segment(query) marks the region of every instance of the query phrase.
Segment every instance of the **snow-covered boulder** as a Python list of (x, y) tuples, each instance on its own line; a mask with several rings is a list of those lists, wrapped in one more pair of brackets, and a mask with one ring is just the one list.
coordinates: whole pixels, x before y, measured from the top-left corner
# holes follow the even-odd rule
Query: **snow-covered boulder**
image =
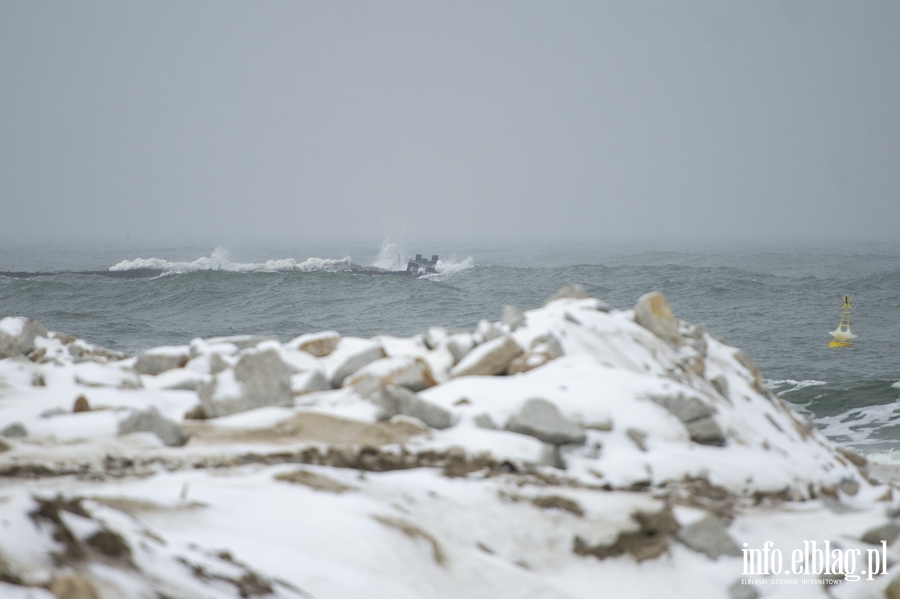
[(512, 417), (506, 425), (507, 430), (536, 437), (542, 441), (556, 445), (571, 443), (585, 443), (586, 435), (580, 426), (564, 418), (554, 404), (542, 398), (531, 398)]
[(283, 362), (278, 351), (272, 348), (245, 350), (235, 367), (221, 372), (208, 383), (201, 383), (197, 388), (204, 414), (208, 419), (266, 406), (293, 406), (293, 394), (291, 386), (292, 369)]
[(438, 384), (427, 363), (420, 357), (400, 357), (384, 358), (371, 362), (344, 379), (343, 386), (356, 386), (364, 382), (368, 378), (378, 380), (384, 385), (392, 385), (404, 387), (413, 391), (419, 391)]
[(471, 351), (455, 366), (451, 369), (450, 373), (452, 377), (473, 376), (488, 376), (503, 373), (513, 359), (525, 352), (522, 348), (511, 336), (501, 335), (483, 343)]
[(163, 372), (176, 368), (184, 367), (190, 359), (190, 351), (188, 347), (182, 346), (167, 346), (152, 349), (139, 354), (133, 367), (136, 372), (145, 375), (157, 375)]
[(302, 335), (290, 341), (287, 346), (307, 353), (316, 357), (322, 357), (327, 356), (333, 352), (337, 347), (341, 339), (341, 335), (334, 331), (326, 331), (324, 332)]
[(341, 355), (334, 368), (331, 378), (331, 383), (333, 387), (337, 388), (342, 386), (345, 379), (359, 370), (366, 365), (386, 357), (384, 350), (380, 344), (370, 343), (365, 343), (348, 350), (344, 355)]
[(683, 341), (679, 331), (678, 321), (675, 317), (665, 297), (659, 292), (651, 292), (639, 298), (634, 308), (635, 321), (674, 347), (681, 345)]
[(138, 432), (152, 432), (167, 446), (182, 446), (187, 439), (180, 425), (163, 417), (155, 407), (151, 406), (146, 410), (135, 412), (119, 424), (118, 433), (122, 435)]
[(378, 419), (387, 420), (395, 416), (401, 415), (419, 419), (425, 424), (432, 428), (439, 429), (445, 429), (453, 425), (453, 414), (448, 410), (424, 400), (415, 393), (406, 388), (392, 385), (387, 386), (370, 391), (368, 395), (379, 407)]
[(39, 322), (31, 318), (15, 317), (7, 317), (0, 320), (0, 359), (21, 355), (26, 355), (35, 350), (35, 337), (47, 337), (47, 331)]

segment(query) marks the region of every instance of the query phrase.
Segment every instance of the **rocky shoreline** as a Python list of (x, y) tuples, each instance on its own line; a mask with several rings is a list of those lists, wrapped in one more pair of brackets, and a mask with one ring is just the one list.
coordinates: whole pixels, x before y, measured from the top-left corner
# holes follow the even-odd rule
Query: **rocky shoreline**
[[(300, 336), (286, 343), (260, 336), (208, 338), (125, 357), (17, 316), (0, 319), (0, 556), (0, 592), (5, 597), (102, 598), (128, 596), (167, 597), (596, 597), (599, 589), (614, 596), (718, 597), (900, 597), (899, 470), (835, 445), (767, 388), (750, 357), (699, 327), (676, 319), (662, 294), (645, 294), (631, 310), (617, 310), (574, 286), (562, 289), (541, 308), (524, 312), (506, 305), (498, 322), (482, 320), (473, 332), (434, 327), (414, 337), (349, 338), (332, 331)], [(807, 558), (827, 543), (836, 560), (823, 570)], [(764, 550), (784, 557), (781, 565), (759, 563)], [(778, 580), (795, 580), (799, 587), (779, 586)]]

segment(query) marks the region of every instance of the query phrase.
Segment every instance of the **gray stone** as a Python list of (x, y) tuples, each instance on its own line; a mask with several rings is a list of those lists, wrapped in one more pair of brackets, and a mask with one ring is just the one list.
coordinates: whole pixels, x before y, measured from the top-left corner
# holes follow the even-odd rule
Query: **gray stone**
[(315, 392), (326, 391), (332, 389), (330, 383), (325, 376), (320, 370), (314, 370), (299, 374), (295, 374), (291, 376), (291, 384), (293, 395), (298, 396)]
[(861, 537), (861, 541), (868, 544), (879, 545), (884, 541), (890, 546), (900, 535), (900, 525), (894, 522), (889, 522), (871, 529), (865, 532)]
[(452, 355), (454, 359), (454, 364), (459, 363), (475, 346), (475, 342), (471, 334), (465, 333), (451, 335), (446, 342), (446, 348)]
[(726, 443), (726, 438), (724, 433), (716, 421), (711, 417), (704, 417), (684, 424), (691, 439), (691, 440), (699, 444), (723, 447)]
[(447, 328), (442, 327), (431, 327), (426, 332), (423, 338), (423, 341), (428, 349), (436, 349), (448, 336)]
[(15, 422), (4, 428), (0, 434), (1, 435), (8, 438), (19, 438), (26, 437), (28, 433), (24, 425), (20, 422)]
[(511, 305), (504, 305), (501, 312), (501, 324), (508, 326), (510, 331), (514, 331), (525, 323), (525, 316), (522, 310)]
[(118, 434), (122, 435), (137, 432), (151, 432), (157, 435), (166, 446), (182, 446), (187, 440), (180, 425), (163, 417), (155, 407), (152, 406), (146, 410), (134, 413), (119, 424)]
[(218, 353), (212, 352), (214, 353), (209, 354), (208, 360), (209, 364), (209, 374), (217, 374), (225, 370), (230, 367), (229, 363)]
[(134, 369), (138, 373), (146, 375), (157, 375), (163, 372), (186, 365), (190, 358), (186, 349), (183, 354), (172, 352), (164, 352), (154, 353), (152, 349), (140, 354), (135, 362)]
[(415, 393), (403, 387), (387, 385), (380, 392), (372, 393), (368, 396), (380, 407), (379, 420), (388, 420), (394, 416), (401, 415), (417, 418), (431, 428), (440, 429), (449, 428), (453, 423), (453, 416), (451, 412), (441, 407), (431, 403), (421, 398)]
[(524, 352), (521, 346), (509, 336), (503, 336), (482, 344), (471, 351), (454, 367), (449, 371), (452, 377), (481, 375), (486, 376), (499, 374), (505, 371), (511, 361)]
[(724, 522), (715, 516), (709, 515), (687, 526), (681, 527), (675, 537), (688, 547), (709, 557), (715, 559), (721, 556), (741, 556), (742, 552), (739, 546), (728, 533)]
[(580, 299), (584, 299), (590, 297), (583, 285), (576, 283), (572, 285), (565, 286), (560, 289), (549, 298), (547, 300), (544, 305), (546, 305), (556, 300), (565, 298)]
[(476, 415), (472, 420), (477, 427), (487, 429), (496, 429), (498, 428), (494, 420), (487, 412)]
[(366, 378), (373, 378), (380, 381), (382, 385), (390, 385), (401, 386), (414, 391), (420, 391), (438, 384), (428, 364), (419, 357), (396, 357), (394, 358), (385, 358), (371, 362), (344, 380), (343, 386), (357, 386)]
[(480, 336), (482, 343), (490, 341), (504, 335), (504, 333), (502, 329), (494, 323), (487, 320), (480, 320), (475, 331), (476, 335)]
[(538, 462), (540, 464), (558, 469), (565, 470), (566, 466), (565, 462), (561, 454), (560, 446), (552, 443), (544, 443), (542, 449)]
[(555, 359), (565, 354), (560, 342), (552, 333), (547, 333), (532, 340), (530, 347), (533, 351), (538, 352), (546, 353), (549, 359)]
[(216, 393), (220, 377), (227, 375), (228, 371), (221, 373), (210, 383), (200, 383), (197, 389), (206, 418), (214, 418), (266, 406), (282, 406), (287, 407), (293, 405), (293, 393), (291, 387), (291, 379), (292, 369), (282, 361), (276, 349), (251, 350), (240, 358), (233, 371), (234, 379), (240, 383), (240, 391), (236, 396), (220, 397)]
[(688, 422), (710, 416), (714, 413), (713, 409), (696, 397), (688, 397), (681, 394), (671, 396), (650, 395), (650, 397), (653, 401), (666, 409), (674, 415), (682, 422)]
[(700, 444), (720, 446), (724, 445), (726, 441), (724, 433), (712, 416), (716, 411), (696, 397), (687, 397), (680, 394), (673, 396), (649, 396), (653, 401), (666, 409), (680, 420), (685, 426), (690, 436), (691, 440)]
[(728, 588), (728, 595), (729, 599), (759, 599), (759, 592), (753, 585), (743, 584), (743, 579), (739, 578), (732, 583)]
[(719, 375), (709, 380), (714, 389), (725, 399), (730, 401), (728, 381), (724, 376)]
[(507, 430), (536, 437), (542, 441), (557, 445), (567, 443), (585, 443), (586, 435), (580, 426), (564, 418), (553, 403), (541, 398), (532, 398), (525, 402), (518, 412), (512, 416), (506, 426)]
[(331, 379), (331, 383), (334, 388), (339, 388), (342, 386), (344, 379), (353, 374), (366, 365), (377, 360), (385, 357), (384, 349), (380, 346), (372, 346), (347, 356), (335, 371)]
[(40, 336), (47, 337), (47, 331), (37, 320), (18, 317), (7, 317), (0, 320), (0, 360), (19, 355), (26, 355), (35, 350), (35, 337)]
[(656, 335), (672, 347), (677, 347), (683, 344), (683, 338), (679, 331), (678, 321), (674, 316), (668, 303), (662, 293), (652, 292), (640, 297), (634, 308), (636, 322)]

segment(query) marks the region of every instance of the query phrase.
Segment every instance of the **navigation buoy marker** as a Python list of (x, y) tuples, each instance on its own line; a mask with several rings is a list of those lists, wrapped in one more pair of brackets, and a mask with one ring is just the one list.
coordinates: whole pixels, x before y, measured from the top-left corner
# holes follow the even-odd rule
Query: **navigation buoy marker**
[(858, 336), (851, 332), (850, 325), (850, 315), (851, 305), (849, 296), (843, 296), (842, 315), (840, 321), (836, 330), (829, 333), (834, 337), (829, 344), (829, 348), (853, 346), (852, 340)]

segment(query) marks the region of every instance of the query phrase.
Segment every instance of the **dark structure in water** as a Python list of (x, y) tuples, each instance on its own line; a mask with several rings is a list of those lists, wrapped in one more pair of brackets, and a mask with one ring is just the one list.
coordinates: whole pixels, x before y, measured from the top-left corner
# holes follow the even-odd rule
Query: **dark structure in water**
[(415, 276), (423, 274), (430, 274), (436, 272), (436, 264), (438, 260), (438, 255), (432, 255), (431, 261), (419, 254), (418, 253), (414, 259), (409, 260), (406, 271), (407, 273)]

